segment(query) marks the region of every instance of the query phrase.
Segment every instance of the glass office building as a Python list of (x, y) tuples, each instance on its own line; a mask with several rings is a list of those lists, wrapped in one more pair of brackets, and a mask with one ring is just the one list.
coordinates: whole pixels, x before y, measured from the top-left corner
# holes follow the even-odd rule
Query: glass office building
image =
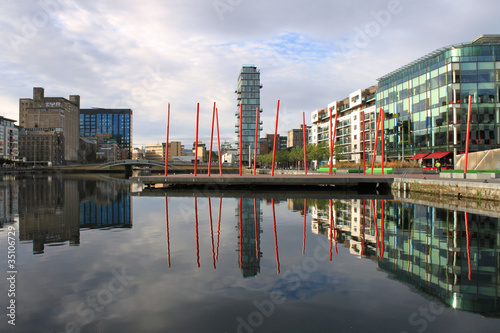
[[(256, 117), (256, 109), (259, 108), (259, 112), (264, 112), (260, 107), (260, 90), (262, 86), (260, 83), (260, 73), (256, 66), (252, 65), (243, 65), (243, 66), (238, 77), (237, 90), (235, 91), (237, 94), (237, 110), (235, 113), (237, 120), (235, 132), (238, 134), (238, 140), (237, 144), (239, 147), (240, 105), (242, 106), (242, 160), (244, 165), (249, 165), (249, 161), (253, 160), (255, 141)], [(257, 131), (257, 137), (260, 138), (260, 133), (262, 121), (260, 119)], [(257, 142), (257, 152), (259, 155), (260, 144), (258, 139)], [(248, 156), (250, 152), (252, 156)]]
[(385, 144), (387, 159), (407, 159), (419, 153), (441, 152), (440, 156), (445, 156), (456, 162), (455, 156), (464, 152), (466, 143), (467, 119), (469, 96), (472, 96), (472, 107), (469, 152), (499, 148), (500, 124), (500, 35), (482, 35), (471, 42), (441, 48), (380, 78), (377, 93), (377, 108), (383, 108), (384, 112)]
[(93, 138), (100, 134), (111, 134), (111, 138), (116, 139), (117, 144), (123, 149), (127, 150), (127, 158), (131, 158), (132, 150), (132, 117), (133, 111), (130, 109), (113, 109), (94, 108), (90, 109), (80, 109), (80, 136)]

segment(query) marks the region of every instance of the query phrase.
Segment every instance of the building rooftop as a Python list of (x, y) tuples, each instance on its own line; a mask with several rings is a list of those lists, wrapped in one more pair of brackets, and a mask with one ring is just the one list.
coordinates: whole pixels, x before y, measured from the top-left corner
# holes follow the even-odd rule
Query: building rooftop
[(432, 58), (445, 52), (446, 51), (466, 46), (475, 45), (481, 45), (500, 44), (500, 34), (482, 34), (476, 38), (472, 41), (467, 43), (460, 43), (447, 46), (437, 49), (424, 56), (421, 57), (393, 71), (377, 79), (378, 82), (385, 79), (409, 68), (419, 63)]

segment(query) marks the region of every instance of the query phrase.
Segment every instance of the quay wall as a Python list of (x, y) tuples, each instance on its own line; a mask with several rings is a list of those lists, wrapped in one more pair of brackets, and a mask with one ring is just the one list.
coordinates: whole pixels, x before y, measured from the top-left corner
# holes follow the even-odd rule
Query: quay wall
[(395, 178), (392, 187), (393, 192), (423, 193), (432, 195), (436, 197), (445, 197), (464, 198), (477, 200), (500, 201), (500, 184), (498, 183), (457, 181), (438, 179), (405, 179)]

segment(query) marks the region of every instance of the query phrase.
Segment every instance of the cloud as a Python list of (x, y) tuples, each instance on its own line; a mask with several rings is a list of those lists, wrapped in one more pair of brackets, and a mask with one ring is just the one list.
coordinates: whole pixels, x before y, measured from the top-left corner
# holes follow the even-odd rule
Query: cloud
[(373, 85), (379, 77), (442, 46), (471, 40), (481, 33), (497, 33), (500, 25), (494, 14), (499, 7), (498, 2), (487, 0), (476, 6), (465, 1), (441, 2), (401, 0), (355, 1), (341, 3), (324, 0), (307, 3), (303, 1), (251, 1), (243, 0), (193, 1), (105, 1), (40, 0), (8, 3), (0, 15), (1, 44), (0, 59), (3, 80), (0, 85), (0, 98), (5, 116), (18, 120), (18, 98), (31, 96), (33, 86), (44, 86), (47, 96), (81, 95), (82, 107), (131, 107), (134, 111), (134, 144), (164, 141), (166, 104), (171, 102), (173, 126), (171, 134), (172, 139), (185, 141), (186, 147), (194, 141), (196, 104), (200, 102), (200, 139), (208, 141), (213, 101), (219, 106), (222, 138), (235, 142), (236, 80), (242, 64), (255, 64), (261, 71), (261, 103), (265, 132), (273, 132), (276, 101), (280, 98), (283, 112), (279, 129), (282, 134), (301, 123), (301, 114), (325, 107), (329, 102), (342, 99), (355, 90)]

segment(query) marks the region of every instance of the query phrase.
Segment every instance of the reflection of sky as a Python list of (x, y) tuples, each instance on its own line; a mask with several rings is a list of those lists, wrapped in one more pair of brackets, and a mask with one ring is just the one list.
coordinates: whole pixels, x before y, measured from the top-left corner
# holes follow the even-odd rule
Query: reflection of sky
[[(266, 318), (256, 332), (292, 332), (353, 331), (416, 332), (420, 326), (411, 326), (408, 320), (413, 313), (429, 306), (429, 300), (410, 290), (406, 285), (388, 278), (386, 273), (377, 269), (377, 262), (352, 256), (343, 244), (338, 244), (338, 256), (334, 252), (332, 263), (328, 259), (328, 249), (321, 245), (329, 242), (325, 236), (311, 233), (311, 218), (307, 217), (306, 240), (306, 255), (302, 256), (303, 215), (288, 210), (285, 201), (276, 205), (278, 247), (281, 273), (276, 273), (275, 247), (271, 205), (261, 202), (262, 215), (260, 249), (263, 254), (260, 263), (261, 271), (256, 277), (244, 279), (238, 266), (238, 220), (234, 213), (239, 200), (232, 198), (223, 198), (221, 231), (217, 269), (213, 269), (207, 198), (198, 198), (198, 206), (200, 269), (196, 263), (194, 198), (169, 198), (170, 245), (172, 266), (168, 269), (164, 208), (164, 198), (133, 197), (133, 228), (116, 230), (88, 230), (81, 234), (81, 244), (77, 247), (48, 247), (43, 255), (32, 256), (30, 244), (18, 244), (18, 332), (62, 332), (67, 323), (73, 321), (80, 323), (84, 320), (82, 302), (108, 290), (110, 281), (114, 278), (113, 271), (124, 271), (135, 278), (121, 292), (113, 295), (113, 300), (97, 313), (95, 319), (83, 327), (83, 332), (236, 332), (238, 316), (245, 319), (257, 309), (253, 302), (261, 303), (269, 299), (272, 291), (281, 291), (286, 299), (285, 303), (276, 306), (272, 315)], [(447, 331), (461, 332), (489, 331), (498, 325), (498, 320), (486, 319), (473, 314), (447, 309), (428, 324), (426, 332)], [(290, 281), (297, 268), (304, 267), (307, 258), (314, 258), (317, 266), (296, 284)], [(219, 198), (212, 199), (214, 239), (216, 235)], [(0, 246), (5, 249), (5, 239), (0, 239)], [(0, 286), (5, 291), (5, 281), (1, 281)], [(322, 258), (314, 257), (316, 249)], [(4, 320), (0, 327), (5, 332)], [(5, 258), (0, 261), (5, 268)]]

